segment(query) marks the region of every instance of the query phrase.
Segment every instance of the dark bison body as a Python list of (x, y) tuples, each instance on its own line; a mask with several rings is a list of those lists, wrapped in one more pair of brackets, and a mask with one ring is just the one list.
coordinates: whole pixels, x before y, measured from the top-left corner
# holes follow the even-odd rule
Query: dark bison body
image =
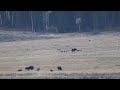
[(39, 71), (41, 69), (39, 68), (38, 67), (36, 71)]
[(76, 50), (78, 49), (74, 48), (70, 50), (73, 52), (78, 51)]
[(34, 68), (34, 66), (28, 66), (30, 67), (25, 67), (25, 70), (33, 70)]
[(22, 71), (22, 69), (17, 70), (20, 71)]
[(58, 68), (57, 66), (58, 70), (62, 70), (62, 69), (59, 65)]
[(82, 51), (83, 50), (79, 50), (75, 48), (71, 49), (72, 52), (78, 51)]
[(52, 68), (50, 71), (53, 72)]

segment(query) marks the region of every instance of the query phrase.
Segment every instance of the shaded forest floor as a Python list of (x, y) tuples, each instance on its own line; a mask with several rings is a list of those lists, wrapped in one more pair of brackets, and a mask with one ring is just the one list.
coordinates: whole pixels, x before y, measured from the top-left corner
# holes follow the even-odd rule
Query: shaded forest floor
[(110, 34), (114, 35), (112, 36), (120, 35), (120, 32), (115, 31), (115, 32), (110, 30), (109, 32), (88, 32), (74, 33), (43, 33), (35, 32), (35, 33), (28, 31), (17, 31), (13, 30), (15, 31), (10, 30), (0, 29), (0, 42), (4, 42), (19, 41), (23, 41), (34, 40), (47, 39), (51, 39), (64, 38), (69, 36), (73, 37), (74, 36), (86, 36), (93, 35), (91, 36), (96, 35), (104, 34), (104, 35), (109, 33)]
[[(44, 35), (39, 33), (32, 33), (32, 32), (25, 31), (24, 33), (23, 31), (5, 31), (5, 30), (0, 30), (0, 42), (9, 42), (9, 41), (26, 41), (26, 40), (37, 40), (37, 39), (53, 39), (53, 38), (58, 38), (59, 36), (56, 35), (56, 36), (54, 35), (54, 36), (51, 34), (49, 36), (48, 34), (45, 34)], [(47, 35), (48, 35), (48, 36)]]

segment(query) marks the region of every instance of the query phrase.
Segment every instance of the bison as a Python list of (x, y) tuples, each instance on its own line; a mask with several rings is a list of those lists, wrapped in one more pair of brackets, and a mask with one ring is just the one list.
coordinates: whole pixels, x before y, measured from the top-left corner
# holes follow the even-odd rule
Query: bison
[(30, 67), (25, 67), (25, 70), (33, 70), (34, 68), (34, 66), (28, 66)]
[(83, 50), (79, 50), (75, 48), (71, 49), (72, 52), (78, 51), (82, 51)]
[(22, 71), (22, 69), (17, 70), (20, 71)]
[(53, 72), (52, 68), (50, 71)]
[(63, 52), (62, 50), (61, 52)]
[(39, 71), (41, 69), (39, 68), (38, 67), (36, 71)]
[(58, 68), (57, 66), (58, 70), (62, 70), (62, 67), (58, 66)]
[(74, 52), (77, 51), (77, 50), (78, 49), (74, 48), (70, 51)]

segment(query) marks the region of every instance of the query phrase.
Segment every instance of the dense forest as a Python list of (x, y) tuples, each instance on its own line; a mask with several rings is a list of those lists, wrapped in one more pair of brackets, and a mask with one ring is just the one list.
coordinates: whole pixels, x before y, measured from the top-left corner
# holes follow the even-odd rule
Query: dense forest
[(34, 32), (55, 32), (59, 33), (72, 32), (96, 32), (111, 29), (120, 26), (120, 11), (0, 11), (0, 27), (5, 28), (14, 28), (17, 30), (28, 30)]

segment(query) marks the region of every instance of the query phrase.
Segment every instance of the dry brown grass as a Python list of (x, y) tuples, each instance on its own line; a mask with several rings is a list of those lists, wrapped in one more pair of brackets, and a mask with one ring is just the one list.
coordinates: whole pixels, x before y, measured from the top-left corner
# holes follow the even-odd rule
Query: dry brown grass
[[(11, 73), (13, 72), (18, 73), (17, 71), (18, 69), (22, 69), (24, 71), (18, 72), (21, 73), (38, 73), (25, 77), (29, 77), (33, 78), (34, 77), (39, 78), (45, 75), (48, 75), (48, 78), (53, 78), (55, 73), (65, 73), (69, 75), (71, 73), (119, 73), (120, 71), (120, 38), (119, 34), (113, 33), (105, 33), (103, 34), (95, 35), (75, 34), (69, 34), (57, 35), (61, 38), (56, 38), (53, 34), (54, 38), (52, 39), (44, 39), (25, 41), (3, 42), (0, 42), (0, 73)], [(58, 49), (63, 49), (63, 50), (67, 49), (71, 49), (72, 48), (82, 49), (82, 51), (78, 52), (66, 52), (62, 53), (57, 50)], [(36, 70), (30, 71), (26, 71), (25, 72), (24, 67), (31, 65), (35, 66), (35, 69), (39, 67), (41, 71), (34, 71)], [(56, 66), (61, 66), (63, 70), (62, 71), (58, 71)], [(0, 76), (0, 78), (8, 78), (3, 74), (4, 77)], [(20, 75), (16, 75), (16, 78), (20, 78)], [(53, 74), (51, 75), (53, 76), (49, 77), (49, 73)], [(54, 72), (50, 72), (50, 69), (54, 70), (52, 71)]]

